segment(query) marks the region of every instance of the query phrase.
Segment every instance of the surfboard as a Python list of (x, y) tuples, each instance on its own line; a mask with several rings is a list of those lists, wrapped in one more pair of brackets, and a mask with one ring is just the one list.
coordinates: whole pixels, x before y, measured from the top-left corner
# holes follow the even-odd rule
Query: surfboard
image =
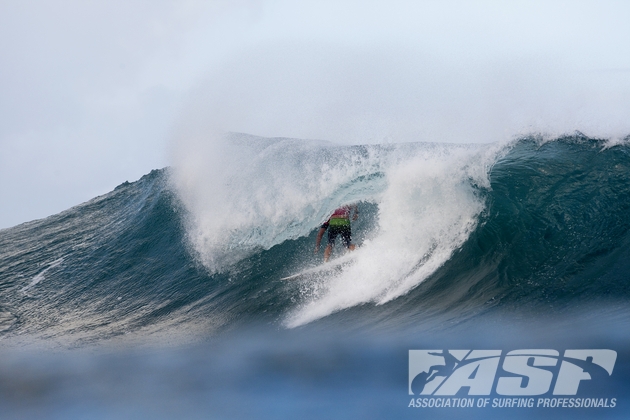
[(280, 280), (286, 281), (298, 279), (303, 277), (314, 276), (312, 277), (332, 274), (334, 272), (339, 272), (345, 267), (353, 263), (355, 258), (347, 258), (344, 256), (328, 262), (322, 264), (318, 266), (312, 267), (295, 274), (285, 277), (281, 278)]
[(300, 277), (306, 274), (305, 272), (301, 272), (299, 273), (285, 277), (284, 277), (279, 280), (284, 280), (284, 281), (288, 280), (292, 280)]

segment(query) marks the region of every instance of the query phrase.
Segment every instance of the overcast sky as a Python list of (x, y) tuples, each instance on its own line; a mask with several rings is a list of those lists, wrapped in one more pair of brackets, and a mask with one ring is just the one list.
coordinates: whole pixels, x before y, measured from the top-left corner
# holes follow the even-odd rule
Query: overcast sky
[(592, 136), (626, 136), (630, 128), (630, 1), (215, 1), (20, 1), (0, 0), (0, 228), (51, 215), (106, 192), (126, 180), (133, 181), (152, 169), (168, 166), (184, 130), (206, 120), (218, 128), (260, 135), (323, 139), (346, 143), (398, 141), (488, 142), (506, 140), (528, 132), (560, 133), (580, 130)]

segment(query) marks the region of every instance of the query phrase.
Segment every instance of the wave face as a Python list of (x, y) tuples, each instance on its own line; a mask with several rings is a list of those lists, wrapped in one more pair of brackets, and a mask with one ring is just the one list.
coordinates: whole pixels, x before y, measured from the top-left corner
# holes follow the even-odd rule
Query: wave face
[[(453, 265), (444, 266), (443, 275), (458, 283), (463, 280), (472, 287), (471, 272), (486, 273), (477, 283), (477, 299), (484, 300), (488, 297), (508, 302), (513, 306), (536, 302), (551, 306), (579, 301), (590, 302), (600, 299), (615, 298), (627, 299), (630, 295), (630, 282), (628, 278), (630, 213), (630, 158), (627, 146), (613, 146), (581, 136), (574, 136), (542, 144), (532, 141), (520, 141), (504, 158), (499, 160), (491, 172), (491, 189), (488, 193), (486, 210), (479, 228), (462, 249), (457, 259), (452, 260)], [(456, 273), (457, 261), (466, 265), (464, 279)], [(465, 260), (477, 261), (477, 265), (466, 264)]]
[[(194, 303), (200, 279), (184, 246), (184, 232), (178, 212), (178, 204), (168, 189), (165, 171), (153, 171), (137, 182), (122, 184), (112, 192), (54, 216), (3, 230), (0, 235), (0, 278), (3, 291), (1, 305), (5, 334), (26, 334), (48, 338), (74, 337), (80, 340), (102, 339), (152, 325), (176, 309)], [(167, 322), (178, 322), (171, 317)]]
[[(396, 144), (343, 147), (283, 138), (269, 139), (233, 134), (220, 145), (221, 157), (193, 160), (188, 167), (153, 171), (135, 183), (125, 183), (108, 194), (52, 217), (0, 231), (0, 325), (3, 337), (31, 336), (64, 341), (90, 342), (130, 334), (143, 336), (175, 333), (210, 335), (217, 331), (261, 323), (291, 328), (315, 322), (334, 325), (377, 326), (394, 329), (445, 318), (458, 323), (488, 312), (522, 308), (554, 310), (584, 304), (624, 300), (630, 298), (630, 211), (630, 149), (624, 144), (615, 144), (578, 135), (547, 141), (526, 138), (509, 145)], [(345, 255), (335, 248), (338, 269), (312, 273), (290, 282), (280, 278), (321, 264), (322, 255), (312, 253), (318, 228), (334, 208), (345, 203), (358, 203), (360, 217), (353, 225), (353, 240), (361, 247)]]

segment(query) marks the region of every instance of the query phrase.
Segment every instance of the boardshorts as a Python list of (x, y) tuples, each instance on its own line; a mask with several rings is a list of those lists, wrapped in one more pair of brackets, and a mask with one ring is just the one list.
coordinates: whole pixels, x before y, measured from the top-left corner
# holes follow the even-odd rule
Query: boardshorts
[(328, 230), (328, 242), (330, 245), (334, 245), (336, 237), (340, 235), (345, 246), (349, 249), (351, 242), (351, 230), (350, 223), (349, 219), (331, 219), (321, 226), (321, 227)]

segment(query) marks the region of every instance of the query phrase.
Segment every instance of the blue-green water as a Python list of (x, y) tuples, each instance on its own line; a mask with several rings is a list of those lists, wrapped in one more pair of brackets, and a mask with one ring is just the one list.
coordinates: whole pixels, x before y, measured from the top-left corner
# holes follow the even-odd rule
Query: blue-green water
[[(342, 147), (287, 139), (265, 139), (233, 134), (220, 157), (201, 169), (195, 167), (155, 170), (138, 181), (123, 184), (110, 193), (59, 214), (0, 231), (0, 325), (4, 356), (0, 363), (0, 401), (9, 417), (92, 418), (296, 418), (498, 418), (511, 417), (624, 418), (628, 417), (630, 294), (630, 150), (627, 146), (577, 135), (548, 141), (526, 138), (508, 145), (459, 146), (432, 144), (379, 145)], [(407, 351), (432, 348), (518, 349), (523, 348), (609, 348), (618, 351), (617, 364), (604, 389), (619, 401), (614, 409), (556, 409), (409, 409)], [(349, 202), (358, 203), (360, 217), (353, 225), (353, 237), (360, 249), (344, 256), (337, 247), (332, 256), (348, 262), (342, 269), (283, 282), (281, 278), (321, 264), (322, 253), (313, 253), (318, 226), (335, 207)]]

